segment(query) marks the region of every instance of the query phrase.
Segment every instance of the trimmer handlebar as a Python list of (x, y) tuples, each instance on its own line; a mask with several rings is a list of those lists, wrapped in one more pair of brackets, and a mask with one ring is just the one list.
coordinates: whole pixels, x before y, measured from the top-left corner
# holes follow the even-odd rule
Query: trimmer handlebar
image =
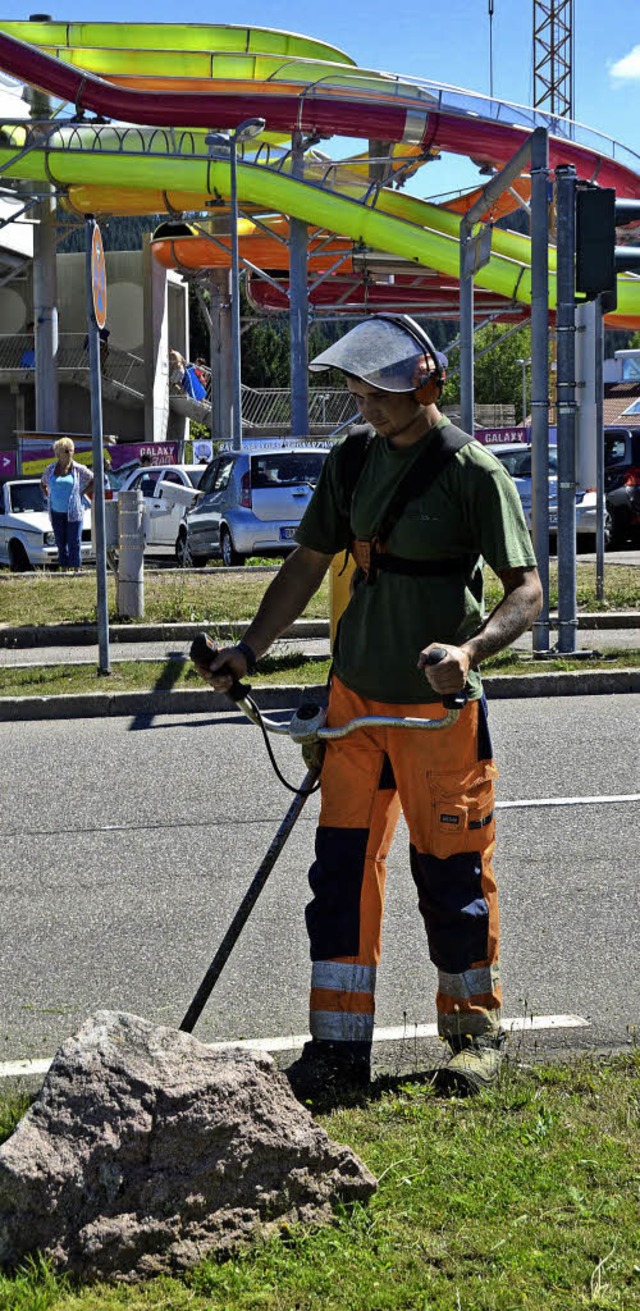
[[(443, 697), (442, 703), (446, 709), (459, 711), (464, 708), (468, 701), (468, 693), (466, 687), (459, 691)], [(425, 664), (432, 666), (439, 663), (446, 658), (447, 654), (446, 649), (439, 647), (435, 647), (425, 656)]]
[[(193, 641), (190, 650), (190, 658), (195, 664), (208, 665), (218, 653), (218, 649), (212, 638), (202, 631)], [(235, 679), (226, 694), (236, 703), (245, 699), (251, 692), (250, 685), (242, 683)], [(221, 674), (228, 674), (233, 677), (231, 669), (224, 664), (217, 672)]]
[[(227, 691), (228, 695), (254, 723), (261, 724), (264, 729), (277, 735), (291, 736), (296, 741), (326, 740), (344, 737), (362, 727), (393, 727), (422, 730), (426, 729), (437, 730), (447, 727), (455, 722), (468, 700), (467, 689), (442, 697), (442, 703), (448, 714), (436, 719), (423, 719), (415, 717), (371, 716), (358, 717), (346, 724), (331, 729), (324, 725), (324, 713), (319, 706), (303, 703), (289, 724), (274, 721), (261, 714), (251, 696), (251, 686), (235, 680)], [(190, 649), (191, 660), (202, 665), (208, 665), (219, 651), (209, 634), (201, 633), (194, 640)], [(426, 658), (426, 663), (432, 665), (440, 662), (447, 654), (444, 649), (435, 647)], [(310, 721), (307, 728), (311, 731), (301, 731), (301, 720)], [(232, 674), (232, 670), (222, 665), (218, 672)]]

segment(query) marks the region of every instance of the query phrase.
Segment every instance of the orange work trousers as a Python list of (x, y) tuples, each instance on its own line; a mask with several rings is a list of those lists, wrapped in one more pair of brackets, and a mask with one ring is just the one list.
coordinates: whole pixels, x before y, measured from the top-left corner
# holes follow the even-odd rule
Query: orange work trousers
[[(495, 843), (494, 786), (497, 771), (493, 763), (485, 699), (469, 702), (453, 725), (432, 731), (389, 728), (359, 729), (346, 738), (328, 742), (322, 771), (321, 812), (316, 837), (316, 858), (308, 875), (313, 897), (306, 910), (312, 965), (310, 1032), (316, 1040), (346, 1043), (360, 1053), (371, 1044), (374, 1023), (376, 971), (380, 960), (387, 854), (402, 809), (409, 829), (411, 869), (426, 930), (430, 957), (439, 974), (436, 1001), (439, 1034), (452, 1039), (464, 1034), (496, 1033), (500, 1026), (501, 995), (498, 963), (499, 929), (497, 891), (491, 863)], [(439, 718), (446, 713), (441, 703), (390, 705), (362, 698), (333, 677), (327, 723), (335, 727), (363, 714)]]

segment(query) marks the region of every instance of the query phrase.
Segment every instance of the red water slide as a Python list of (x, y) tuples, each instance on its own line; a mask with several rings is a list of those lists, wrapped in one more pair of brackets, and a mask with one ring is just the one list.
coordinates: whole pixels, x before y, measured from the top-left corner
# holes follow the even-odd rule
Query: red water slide
[[(258, 90), (195, 92), (152, 92), (123, 88), (93, 74), (73, 68), (15, 38), (0, 33), (0, 68), (10, 75), (75, 105), (78, 111), (89, 111), (123, 122), (162, 127), (232, 127), (252, 116), (265, 118), (267, 129), (290, 132), (296, 129), (321, 136), (335, 135), (397, 142), (419, 140), (425, 152), (436, 149), (464, 155), (485, 166), (500, 167), (512, 157), (529, 134), (528, 129), (458, 112), (430, 111), (424, 101), (399, 96), (387, 102), (360, 89), (320, 90), (312, 85), (279, 95), (269, 83), (267, 95)], [(624, 165), (580, 144), (558, 137), (550, 137), (550, 165), (573, 164), (580, 178), (615, 188), (620, 196), (640, 198), (640, 177)]]

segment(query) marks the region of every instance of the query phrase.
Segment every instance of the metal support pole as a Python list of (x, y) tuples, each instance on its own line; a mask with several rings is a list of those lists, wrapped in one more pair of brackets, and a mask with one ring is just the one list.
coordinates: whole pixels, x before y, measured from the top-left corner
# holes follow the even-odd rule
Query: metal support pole
[(576, 171), (573, 165), (563, 165), (556, 168), (557, 224), (557, 342), (558, 474), (558, 650), (563, 653), (575, 653), (577, 628), (576, 569), (576, 520), (575, 509), (576, 475), (575, 282), (575, 205)]
[(460, 371), (461, 428), (470, 434), (474, 434), (474, 289), (473, 272), (469, 269), (468, 250), (472, 229), (467, 218), (463, 217), (460, 224), (460, 265), (459, 288), (460, 320), (460, 346), (459, 351)]
[(54, 433), (58, 431), (58, 383), (57, 368), (58, 346), (58, 320), (56, 266), (56, 201), (54, 197), (42, 200), (37, 207), (38, 221), (34, 229), (33, 288), (35, 353), (36, 429), (42, 432)]
[(92, 289), (92, 243), (95, 224), (93, 218), (87, 217), (85, 224), (86, 252), (85, 257), (85, 270), (87, 313), (87, 329), (89, 350), (93, 472), (94, 476), (93, 511), (95, 523), (98, 643), (99, 651), (99, 673), (106, 675), (111, 673), (110, 660), (107, 579), (107, 559), (105, 521), (103, 431), (100, 360), (100, 344), (98, 328), (95, 320)]
[[(39, 432), (58, 433), (58, 377), (57, 373), (58, 343), (56, 208), (55, 192), (51, 188), (51, 195), (44, 197), (33, 210), (37, 221), (34, 227), (33, 272), (33, 309), (35, 356), (35, 395), (36, 427)], [(51, 101), (47, 93), (29, 87), (30, 117), (40, 121), (51, 115)]]
[(531, 314), (531, 433), (532, 455), (532, 519), (533, 539), (543, 593), (543, 607), (532, 629), (533, 651), (547, 652), (550, 646), (549, 623), (549, 376), (548, 281), (549, 152), (547, 129), (536, 128), (531, 139), (531, 287), (532, 291)]
[(605, 497), (604, 405), (604, 386), (603, 375), (604, 353), (604, 317), (601, 297), (597, 297), (595, 304), (595, 395), (596, 421), (596, 497), (597, 501), (596, 518), (596, 595), (598, 600), (604, 600), (604, 554), (605, 550), (604, 533), (604, 523), (606, 510)]
[(210, 295), (210, 353), (211, 375), (211, 440), (228, 440), (232, 430), (233, 401), (232, 396), (233, 362), (233, 346), (229, 281), (230, 275), (227, 269), (211, 270), (209, 277)]
[(530, 138), (526, 140), (502, 170), (493, 176), (471, 208), (461, 220), (459, 232), (460, 250), (460, 271), (459, 276), (460, 294), (460, 375), (461, 427), (472, 435), (474, 431), (474, 360), (473, 356), (474, 312), (474, 267), (481, 267), (477, 260), (471, 258), (473, 249), (473, 228), (502, 193), (530, 163), (534, 138), (541, 129), (536, 129)]
[(232, 401), (232, 446), (234, 450), (242, 450), (242, 404), (241, 381), (241, 335), (238, 222), (237, 171), (237, 136), (232, 133), (229, 138), (230, 160), (231, 241), (231, 295), (233, 358)]
[[(300, 220), (290, 218), (290, 270), (289, 289), (290, 311), (290, 374), (291, 396), (291, 430), (293, 437), (307, 436), (309, 431), (308, 333), (309, 320), (307, 280), (307, 261), (308, 231), (307, 224)], [(292, 133), (291, 177), (299, 179), (304, 178), (304, 155), (302, 134), (297, 130)]]

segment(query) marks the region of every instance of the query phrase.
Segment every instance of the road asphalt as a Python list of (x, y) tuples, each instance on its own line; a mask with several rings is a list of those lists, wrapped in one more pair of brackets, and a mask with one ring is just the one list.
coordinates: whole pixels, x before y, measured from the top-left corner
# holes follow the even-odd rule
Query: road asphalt
[[(87, 1015), (103, 1008), (129, 1011), (161, 1024), (178, 1025), (264, 857), (291, 799), (272, 770), (259, 731), (227, 706), (223, 714), (202, 713), (0, 724), (5, 805), (0, 819), (3, 883), (0, 965), (0, 1066), (13, 1060), (48, 1058)], [(637, 936), (638, 739), (631, 697), (608, 695), (548, 700), (503, 699), (490, 704), (491, 732), (498, 766), (496, 875), (501, 897), (505, 1017), (540, 1019), (542, 1030), (516, 1036), (510, 1048), (518, 1062), (573, 1050), (628, 1050), (640, 1015)], [(304, 922), (320, 797), (309, 797), (195, 1030), (204, 1042), (278, 1039), (278, 1059), (289, 1060), (308, 1024), (309, 953)], [(389, 854), (383, 954), (378, 977), (376, 1067), (392, 1072), (426, 1069), (438, 1055), (438, 1043), (417, 1030), (435, 1022), (435, 980), (410, 872), (408, 833), (402, 819)], [(304, 772), (299, 747), (285, 736), (272, 742), (279, 766), (287, 781), (298, 784)], [(383, 1035), (391, 1026), (401, 1033), (391, 1042)]]

